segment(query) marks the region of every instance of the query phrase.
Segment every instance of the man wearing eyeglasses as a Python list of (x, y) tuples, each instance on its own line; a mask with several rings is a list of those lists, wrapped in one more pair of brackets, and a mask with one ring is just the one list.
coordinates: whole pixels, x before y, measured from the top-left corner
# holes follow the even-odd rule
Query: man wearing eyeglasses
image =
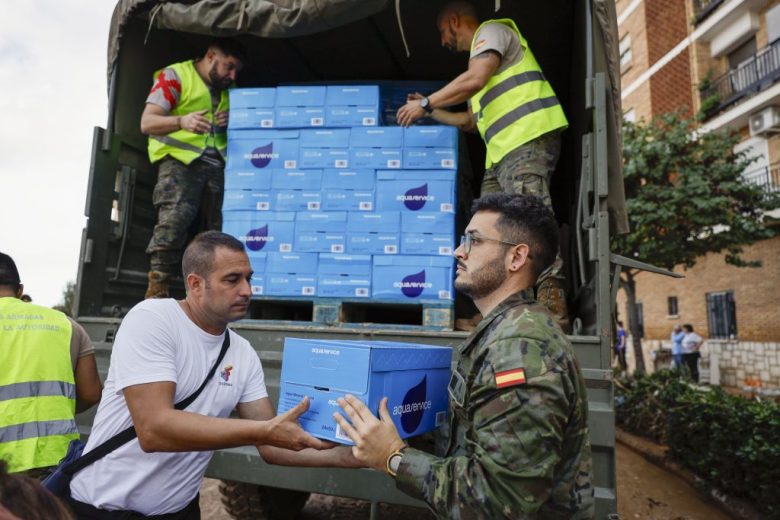
[(557, 251), (557, 227), (551, 211), (537, 196), (494, 193), (473, 202), (473, 216), (455, 253), (457, 264), (455, 288), (471, 297), (484, 318), (459, 349), (459, 361), (449, 383), (450, 422), (441, 429), (436, 455), (410, 448), (400, 438), (388, 412), (386, 399), (380, 403), (378, 419), (361, 401), (350, 395), (338, 401), (349, 420), (337, 413), (333, 416), (354, 442), (353, 454), (362, 463), (393, 476), (400, 491), (425, 501), (438, 518), (513, 518), (586, 519), (594, 516), (594, 493), (587, 423), (588, 408), (584, 380), (570, 342), (548, 310), (533, 299), (533, 286), (540, 274), (552, 263)]

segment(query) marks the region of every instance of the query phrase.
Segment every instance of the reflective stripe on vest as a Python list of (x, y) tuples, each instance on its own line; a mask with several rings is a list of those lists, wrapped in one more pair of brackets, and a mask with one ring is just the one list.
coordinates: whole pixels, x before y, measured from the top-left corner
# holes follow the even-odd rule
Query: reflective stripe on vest
[(8, 462), (10, 473), (56, 465), (64, 455), (71, 440), (79, 437), (75, 417), (75, 404), (76, 392), (73, 368), (70, 353), (72, 330), (71, 322), (60, 312), (4, 296), (0, 301), (0, 372), (0, 457)]
[[(226, 155), (227, 141), (226, 130), (213, 124), (215, 111), (210, 90), (198, 73), (192, 60), (188, 61), (174, 64), (169, 67), (175, 71), (179, 78), (181, 85), (181, 91), (177, 105), (171, 110), (170, 114), (180, 116), (203, 110), (207, 111), (205, 116), (212, 124), (210, 133), (198, 134), (181, 129), (166, 135), (150, 135), (148, 141), (148, 148), (149, 158), (152, 163), (159, 161), (166, 156), (170, 156), (188, 165), (194, 160), (201, 156), (207, 147), (215, 147), (224, 159)], [(227, 111), (229, 106), (227, 90), (222, 90), (216, 111)], [(154, 78), (162, 72), (156, 71)]]
[(473, 50), (479, 31), (486, 23), (500, 23), (510, 28), (517, 35), (524, 54), (520, 61), (501, 72), (491, 76), (485, 86), (471, 98), (471, 108), (477, 119), (477, 127), (486, 145), (486, 168), (498, 163), (507, 153), (524, 144), (552, 131), (565, 128), (569, 125), (551, 86), (544, 76), (539, 65), (525, 40), (512, 20), (506, 19), (485, 21), (476, 31), (472, 43)]

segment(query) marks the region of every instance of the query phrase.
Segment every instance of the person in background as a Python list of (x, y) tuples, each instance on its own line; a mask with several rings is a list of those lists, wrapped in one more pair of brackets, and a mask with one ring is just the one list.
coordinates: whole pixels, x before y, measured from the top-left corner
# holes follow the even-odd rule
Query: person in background
[(671, 334), (673, 369), (681, 370), (683, 366), (683, 357), (682, 342), (685, 337), (685, 333), (682, 329), (679, 324), (675, 325)]
[(152, 197), (157, 213), (157, 220), (146, 252), (151, 256), (146, 298), (168, 297), (170, 278), (179, 268), (183, 251), (190, 236), (190, 230), (199, 214), (203, 222), (197, 222), (199, 229), (220, 230), (222, 225), (221, 212), (224, 188), (224, 168), (227, 148), (228, 92), (245, 60), (245, 50), (239, 42), (228, 39), (216, 39), (211, 42), (202, 58), (173, 64), (155, 73), (152, 86), (140, 121), (141, 132), (148, 135), (148, 152), (150, 161), (158, 166), (158, 178)]
[(473, 216), (455, 253), (457, 264), (455, 288), (469, 296), (485, 317), (459, 349), (458, 363), (449, 382), (449, 424), (443, 424), (435, 455), (408, 447), (399, 436), (387, 408), (387, 397), (380, 402), (379, 420), (362, 402), (350, 394), (338, 401), (349, 420), (337, 412), (333, 417), (354, 442), (353, 453), (358, 460), (395, 478), (396, 488), (427, 503), (438, 518), (542, 518), (591, 519), (594, 513), (594, 489), (592, 481), (592, 458), (587, 425), (588, 409), (585, 382), (570, 342), (546, 307), (535, 301), (532, 289), (537, 278), (554, 260), (557, 249), (556, 223), (553, 214), (538, 196), (492, 193), (473, 202)]
[(0, 459), (0, 520), (75, 520), (75, 518), (64, 504), (47, 490), (36, 480), (25, 475), (15, 474), (9, 474), (6, 463)]
[(20, 300), (26, 303), (32, 303), (32, 299), (30, 295), (28, 294), (22, 294), (20, 298)]
[(698, 363), (700, 356), (700, 349), (703, 343), (702, 337), (695, 333), (692, 324), (683, 324), (684, 335), (682, 342), (682, 362), (688, 369), (694, 382), (699, 382), (699, 376)]
[[(426, 115), (441, 123), (458, 127), (464, 131), (478, 130), (486, 146), (486, 168), (480, 195), (496, 192), (537, 195), (551, 208), (549, 184), (560, 154), (561, 133), (568, 125), (563, 109), (527, 42), (511, 19), (497, 19), (480, 22), (473, 6), (466, 2), (453, 2), (445, 6), (438, 15), (437, 23), (442, 45), (451, 52), (470, 52), (467, 70), (439, 90), (428, 95), (413, 94), (397, 113), (398, 124), (408, 126)], [(569, 332), (570, 325), (564, 287), (563, 261), (558, 251), (554, 261), (540, 276), (535, 290), (539, 302), (548, 307), (565, 332)], [(443, 109), (468, 101), (468, 111), (454, 113)]]
[(61, 312), (20, 300), (24, 290), (15, 261), (8, 255), (0, 252), (0, 368), (0, 459), (6, 460), (9, 473), (27, 472), (30, 477), (43, 478), (65, 456), (70, 441), (80, 438), (74, 414), (87, 410), (100, 400), (101, 384), (97, 370), (93, 347), (85, 330), (77, 323)]
[(626, 358), (626, 350), (627, 346), (626, 339), (626, 333), (622, 321), (617, 321), (616, 341), (613, 352), (613, 362), (615, 358), (617, 358), (621, 371), (626, 372), (628, 368)]

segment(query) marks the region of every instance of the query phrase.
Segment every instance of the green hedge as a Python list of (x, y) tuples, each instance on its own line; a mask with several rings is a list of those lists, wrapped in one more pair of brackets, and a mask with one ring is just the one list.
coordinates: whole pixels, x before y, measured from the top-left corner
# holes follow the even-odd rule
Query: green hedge
[(616, 381), (616, 421), (623, 429), (668, 445), (673, 459), (696, 474), (710, 484), (732, 496), (742, 498), (752, 503), (770, 518), (780, 519), (780, 403), (767, 400), (749, 399), (728, 394), (719, 387), (703, 388), (694, 386), (676, 371), (664, 370), (650, 376), (638, 376)]

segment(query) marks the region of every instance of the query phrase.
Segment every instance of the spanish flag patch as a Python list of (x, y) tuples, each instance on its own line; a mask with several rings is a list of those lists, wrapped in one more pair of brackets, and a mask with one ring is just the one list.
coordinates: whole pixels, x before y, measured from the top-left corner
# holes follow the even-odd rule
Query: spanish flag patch
[(515, 385), (526, 383), (526, 378), (524, 368), (520, 368), (512, 370), (497, 373), (495, 377), (495, 384), (498, 389)]
[(475, 46), (475, 50), (477, 50), (483, 46), (486, 42), (487, 41), (483, 39), (476, 42)]

